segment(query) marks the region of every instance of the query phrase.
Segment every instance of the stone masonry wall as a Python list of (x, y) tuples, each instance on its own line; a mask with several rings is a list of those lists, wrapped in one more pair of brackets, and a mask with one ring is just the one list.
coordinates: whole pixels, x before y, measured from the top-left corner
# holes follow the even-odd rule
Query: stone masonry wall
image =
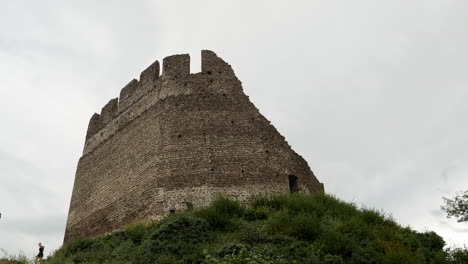
[(178, 210), (184, 209), (187, 201), (199, 207), (206, 205), (216, 196), (222, 194), (243, 201), (255, 193), (285, 193), (290, 191), (290, 176), (297, 177), (297, 190), (309, 193), (323, 191), (323, 185), (316, 178), (303, 158), (294, 152), (277, 130), (260, 113), (243, 92), (241, 84), (228, 64), (211, 51), (203, 50), (202, 55), (202, 72), (190, 74), (190, 55), (174, 55), (163, 59), (163, 71), (159, 77), (159, 65), (157, 61), (142, 73), (139, 81), (133, 80), (121, 90), (119, 99), (113, 99), (102, 109), (101, 114), (94, 114), (90, 120), (83, 154), (78, 164), (65, 234), (65, 243), (82, 236), (93, 236), (113, 231), (137, 219), (158, 219), (174, 207)]

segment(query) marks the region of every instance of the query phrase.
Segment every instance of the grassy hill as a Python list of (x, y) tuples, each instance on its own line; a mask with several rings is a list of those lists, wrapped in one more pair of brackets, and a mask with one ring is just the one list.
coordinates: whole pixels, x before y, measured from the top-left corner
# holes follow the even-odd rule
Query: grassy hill
[(296, 263), (333, 264), (407, 264), (432, 263), (436, 264), (453, 263), (468, 263), (467, 249), (444, 250), (445, 241), (434, 232), (417, 232), (407, 227), (400, 226), (390, 217), (379, 211), (368, 209), (359, 209), (353, 204), (343, 202), (332, 196), (321, 194), (313, 196), (296, 194), (270, 197), (254, 197), (250, 206), (246, 207), (237, 202), (221, 197), (214, 201), (209, 207), (181, 213), (167, 217), (159, 222), (132, 223), (123, 230), (98, 238), (81, 238), (60, 249), (44, 263), (51, 264), (86, 263), (139, 263), (143, 264), (186, 263), (227, 263), (231, 264), (258, 263), (275, 263), (279, 264)]

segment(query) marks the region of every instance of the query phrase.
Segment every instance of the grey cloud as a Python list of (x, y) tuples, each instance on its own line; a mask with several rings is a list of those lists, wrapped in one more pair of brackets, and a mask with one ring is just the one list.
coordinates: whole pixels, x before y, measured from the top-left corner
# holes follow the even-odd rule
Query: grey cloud
[(87, 123), (92, 113), (96, 112), (126, 84), (156, 59), (178, 53), (191, 53), (193, 71), (200, 70), (199, 51), (211, 48), (230, 63), (243, 83), (245, 91), (260, 110), (286, 138), (295, 150), (305, 158), (328, 192), (345, 199), (390, 213), (400, 222), (420, 230), (426, 228), (437, 231), (448, 241), (466, 243), (466, 234), (461, 224), (441, 224), (443, 216), (438, 214), (441, 198), (467, 186), (468, 141), (466, 76), (468, 35), (466, 10), (468, 1), (395, 1), (379, 2), (370, 0), (346, 1), (204, 1), (81, 1), (77, 2), (20, 0), (3, 2), (0, 11), (0, 86), (2, 94), (0, 125), (0, 210), (8, 209), (11, 221), (8, 227), (13, 233), (7, 233), (5, 223), (0, 221), (0, 237), (8, 237), (9, 245), (0, 239), (0, 248), (16, 251), (21, 248), (31, 253), (37, 241), (47, 238), (49, 247), (59, 247), (64, 234), (60, 232), (60, 217), (66, 217), (76, 165), (82, 149)]
[(51, 235), (58, 236), (62, 235), (65, 227), (66, 216), (62, 215), (52, 215), (38, 216), (35, 214), (30, 214), (26, 215), (23, 215), (22, 218), (12, 219), (8, 219), (8, 216), (4, 216), (4, 221), (12, 222), (9, 229), (6, 232), (14, 234), (22, 234), (31, 236), (35, 236), (39, 238), (47, 235)]
[(451, 224), (445, 221), (440, 221), (440, 224), (447, 227), (455, 232), (460, 233), (468, 233), (468, 228), (461, 228)]

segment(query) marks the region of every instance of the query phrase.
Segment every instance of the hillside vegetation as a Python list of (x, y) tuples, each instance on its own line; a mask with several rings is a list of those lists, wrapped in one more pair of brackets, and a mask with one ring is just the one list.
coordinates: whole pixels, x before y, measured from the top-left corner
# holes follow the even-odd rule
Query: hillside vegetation
[(249, 206), (243, 206), (238, 202), (222, 197), (215, 200), (209, 207), (181, 213), (167, 217), (159, 222), (133, 223), (121, 231), (97, 238), (81, 238), (58, 250), (44, 263), (53, 264), (90, 263), (139, 263), (143, 264), (186, 263), (226, 263), (230, 264), (263, 263), (366, 264), (407, 264), (432, 263), (436, 264), (453, 263), (468, 263), (468, 255), (466, 249), (444, 250), (445, 241), (434, 232), (417, 232), (407, 227), (400, 226), (390, 217), (379, 211), (357, 207), (353, 204), (343, 202), (332, 196), (321, 194), (312, 196), (300, 194), (269, 197), (254, 197)]

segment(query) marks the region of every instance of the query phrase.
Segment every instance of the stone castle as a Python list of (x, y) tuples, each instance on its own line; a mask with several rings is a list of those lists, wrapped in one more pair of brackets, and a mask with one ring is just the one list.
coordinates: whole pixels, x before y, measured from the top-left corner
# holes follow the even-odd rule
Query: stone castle
[(190, 58), (188, 54), (165, 57), (161, 76), (159, 61), (155, 62), (141, 73), (139, 81), (133, 80), (121, 90), (119, 98), (112, 99), (102, 109), (100, 114), (94, 114), (90, 120), (83, 153), (78, 163), (64, 239), (65, 243), (83, 236), (95, 236), (116, 230), (133, 221), (140, 219), (157, 219), (169, 213), (169, 209), (183, 210), (190, 204), (197, 206), (207, 205), (215, 196), (222, 195), (245, 201), (253, 194), (269, 194), (301, 191), (307, 193), (323, 191), (323, 184), (319, 182), (304, 159), (292, 150), (283, 137), (258, 110), (244, 93), (240, 82), (229, 65), (210, 50), (202, 50), (201, 63), (202, 72), (190, 74)]

